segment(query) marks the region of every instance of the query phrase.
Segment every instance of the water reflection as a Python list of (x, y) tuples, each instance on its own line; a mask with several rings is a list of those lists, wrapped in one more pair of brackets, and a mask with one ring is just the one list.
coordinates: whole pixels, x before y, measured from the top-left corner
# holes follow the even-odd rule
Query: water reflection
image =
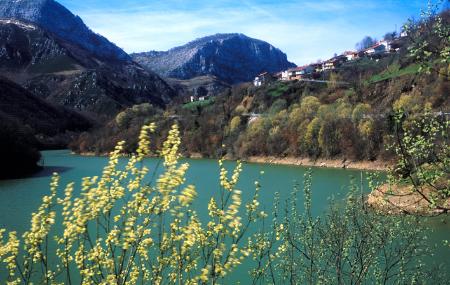
[(49, 177), (53, 175), (53, 173), (56, 173), (61, 174), (71, 170), (74, 167), (58, 166), (50, 166), (46, 167), (42, 167), (44, 168), (30, 177), (32, 178), (36, 178)]

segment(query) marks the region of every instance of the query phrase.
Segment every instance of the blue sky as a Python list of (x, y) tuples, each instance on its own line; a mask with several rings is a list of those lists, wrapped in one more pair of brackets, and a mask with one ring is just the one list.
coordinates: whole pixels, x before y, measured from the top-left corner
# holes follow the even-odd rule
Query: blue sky
[(225, 33), (236, 32), (267, 41), (287, 53), (288, 59), (300, 65), (331, 57), (335, 53), (354, 49), (355, 43), (367, 35), (380, 38), (387, 32), (397, 29), (410, 17), (418, 18), (422, 9), (426, 8), (427, 0), (289, 0), (285, 1), (267, 0), (221, 0), (217, 1), (153, 0), (144, 1), (132, 0), (59, 0), (59, 2), (81, 17), (90, 28), (106, 37), (128, 52), (136, 52), (154, 50), (166, 50), (186, 43), (196, 38), (217, 33)]

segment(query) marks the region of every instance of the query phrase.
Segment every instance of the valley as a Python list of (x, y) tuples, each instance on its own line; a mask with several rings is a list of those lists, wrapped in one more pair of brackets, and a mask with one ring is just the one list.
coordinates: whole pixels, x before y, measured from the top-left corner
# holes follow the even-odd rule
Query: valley
[(139, 3), (134, 1), (0, 0), (0, 283), (13, 284), (444, 284), (448, 283), (450, 190), (450, 9), (447, 1), (430, 1), (428, 7), (416, 1), (289, 1), (285, 3), (270, 1), (174, 1)]

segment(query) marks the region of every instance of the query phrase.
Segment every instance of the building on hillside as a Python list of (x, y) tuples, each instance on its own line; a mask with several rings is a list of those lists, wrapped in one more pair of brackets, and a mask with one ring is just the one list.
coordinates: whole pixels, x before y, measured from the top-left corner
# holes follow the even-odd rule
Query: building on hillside
[(211, 97), (210, 95), (205, 95), (201, 96), (193, 95), (194, 96), (190, 96), (190, 102), (205, 101)]
[(283, 72), (279, 72), (275, 74), (274, 75), (275, 79), (279, 81), (280, 80), (282, 80)]
[(281, 80), (284, 81), (290, 81), (292, 77), (296, 76), (295, 75), (295, 72), (293, 68), (291, 69), (289, 69), (282, 72), (282, 75)]
[(314, 65), (307, 65), (299, 67), (293, 68), (292, 68), (282, 72), (281, 75), (281, 79), (279, 80), (286, 81), (299, 80), (307, 78), (312, 78), (316, 70)]
[(356, 59), (360, 56), (358, 56), (358, 52), (354, 51), (345, 51), (342, 55), (346, 56), (347, 60), (347, 61), (351, 61)]
[(315, 71), (314, 67), (313, 67), (310, 65), (307, 65), (299, 67), (293, 69), (293, 75), (291, 79), (292, 80), (299, 80), (307, 78), (311, 78), (313, 74)]
[(381, 55), (390, 52), (391, 49), (390, 42), (383, 40), (372, 46), (363, 51), (368, 56), (372, 56)]
[(391, 50), (391, 42), (393, 41), (389, 40), (383, 40), (379, 42), (379, 44), (385, 46), (385, 48), (386, 52), (390, 52)]
[(254, 86), (259, 87), (263, 85), (267, 84), (275, 80), (276, 78), (271, 74), (267, 72), (263, 72), (265, 73), (262, 73), (256, 77), (255, 78), (253, 84), (254, 82)]
[(323, 64), (322, 62), (318, 62), (316, 63), (310, 64), (310, 65), (314, 70), (315, 73), (321, 73), (323, 70)]
[(323, 71), (336, 69), (337, 68), (347, 61), (347, 57), (344, 55), (338, 55), (340, 56), (336, 56), (322, 63), (322, 67)]
[(390, 42), (390, 52), (397, 52), (406, 45), (406, 39), (404, 38), (397, 38)]

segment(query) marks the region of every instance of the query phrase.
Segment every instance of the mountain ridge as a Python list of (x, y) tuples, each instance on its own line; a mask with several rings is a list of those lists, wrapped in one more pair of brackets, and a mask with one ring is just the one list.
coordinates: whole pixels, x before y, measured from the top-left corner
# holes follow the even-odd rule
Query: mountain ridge
[(213, 75), (226, 82), (233, 84), (252, 80), (255, 76), (264, 71), (273, 72), (278, 72), (296, 65), (288, 61), (285, 53), (267, 42), (249, 37), (243, 34), (237, 33), (230, 33), (226, 34), (218, 34), (196, 39), (184, 45), (172, 48), (166, 51), (153, 51), (131, 54), (132, 58), (137, 62), (148, 69), (152, 70), (164, 77), (169, 77), (180, 79), (191, 79), (198, 76)]
[(0, 18), (7, 19), (17, 19), (37, 24), (42, 28), (46, 29), (60, 37), (67, 39), (75, 43), (81, 47), (91, 52), (100, 58), (106, 60), (127, 61), (131, 61), (130, 56), (124, 51), (104, 37), (94, 32), (89, 28), (86, 25), (80, 17), (75, 15), (62, 5), (54, 0), (0, 0)]
[(175, 94), (168, 84), (154, 73), (145, 70), (136, 63), (129, 61), (105, 62), (81, 47), (48, 31), (33, 23), (9, 19), (0, 21), (0, 71), (2, 75), (25, 87), (34, 94), (51, 102), (70, 107), (78, 110), (112, 115), (116, 112), (128, 106), (145, 102), (150, 102), (161, 106), (167, 103)]

